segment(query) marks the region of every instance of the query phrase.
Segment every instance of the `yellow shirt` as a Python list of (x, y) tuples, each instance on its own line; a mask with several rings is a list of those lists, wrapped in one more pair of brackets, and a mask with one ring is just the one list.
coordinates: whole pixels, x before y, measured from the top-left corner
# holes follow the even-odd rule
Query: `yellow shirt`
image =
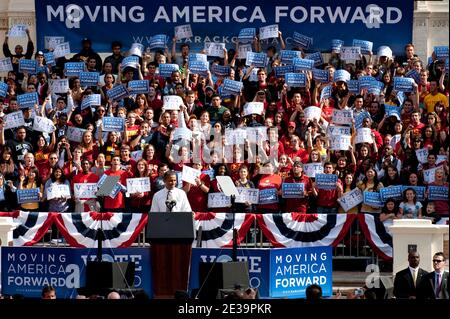
[[(364, 182), (360, 181), (357, 185), (357, 187), (361, 189), (361, 191), (370, 191), (379, 192), (380, 189), (384, 187), (382, 183), (380, 181), (378, 184), (377, 189), (374, 189), (374, 185), (373, 183), (369, 183), (365, 184)], [(363, 203), (360, 212), (363, 213), (380, 213), (382, 208), (378, 208), (367, 205)]]
[(448, 97), (445, 95), (441, 93), (436, 93), (438, 94), (433, 95), (430, 93), (424, 98), (424, 102), (427, 112), (429, 113), (434, 111), (435, 104), (438, 102), (442, 102), (444, 105), (447, 110), (449, 106), (448, 101)]
[[(21, 204), (21, 208), (25, 210), (35, 210), (39, 208), (39, 203), (37, 202), (32, 202), (30, 203), (25, 203)], [(36, 188), (37, 186), (35, 182), (31, 183), (33, 184), (28, 183), (23, 189), (29, 189)], [(43, 191), (43, 187), (41, 184), (40, 190), (41, 194)]]

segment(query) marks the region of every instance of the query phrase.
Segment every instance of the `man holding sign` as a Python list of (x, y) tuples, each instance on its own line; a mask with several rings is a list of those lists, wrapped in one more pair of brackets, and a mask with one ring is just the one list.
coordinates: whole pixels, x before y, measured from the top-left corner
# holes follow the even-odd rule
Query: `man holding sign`
[(73, 177), (72, 182), (72, 188), (75, 199), (75, 212), (81, 212), (98, 211), (100, 207), (95, 197), (95, 193), (97, 190), (96, 184), (99, 180), (99, 176), (94, 173), (90, 171), (92, 165), (87, 159), (83, 159), (81, 163), (82, 171)]
[(306, 213), (308, 205), (308, 198), (312, 193), (312, 185), (310, 180), (307, 176), (303, 174), (303, 164), (299, 161), (295, 161), (292, 168), (292, 176), (287, 177), (282, 184), (288, 183), (297, 184), (303, 184), (303, 193), (297, 198), (287, 198), (285, 204), (285, 212), (295, 212)]
[(23, 73), (19, 73), (19, 60), (24, 58), (27, 59), (31, 59), (34, 51), (34, 45), (30, 35), (30, 31), (27, 27), (26, 32), (28, 39), (27, 45), (27, 49), (25, 54), (23, 54), (23, 50), (24, 50), (22, 45), (16, 45), (14, 51), (15, 54), (11, 54), (8, 41), (9, 37), (7, 33), (5, 36), (5, 41), (3, 45), (3, 53), (6, 58), (10, 57), (12, 62), (14, 72), (17, 74), (17, 80), (23, 80)]
[[(316, 198), (317, 206), (317, 214), (323, 214), (330, 213), (334, 214), (338, 212), (338, 204), (337, 199), (341, 197), (343, 193), (343, 186), (341, 181), (337, 178), (335, 189), (325, 189), (318, 186), (316, 182), (313, 182), (313, 186), (312, 190), (314, 195), (317, 199)], [(332, 162), (326, 162), (324, 165), (324, 175), (330, 175), (330, 178), (334, 173), (334, 168)], [(322, 174), (315, 175), (317, 179), (317, 176)]]

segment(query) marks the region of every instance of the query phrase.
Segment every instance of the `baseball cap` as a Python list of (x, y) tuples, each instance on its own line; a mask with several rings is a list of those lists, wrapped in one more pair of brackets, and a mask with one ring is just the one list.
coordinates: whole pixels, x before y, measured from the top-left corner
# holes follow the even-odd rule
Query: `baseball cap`
[(214, 88), (211, 86), (207, 86), (205, 89), (205, 91), (209, 89), (210, 90), (214, 91)]
[(296, 128), (296, 123), (292, 121), (288, 123), (288, 127), (292, 127)]
[(44, 56), (44, 55), (43, 51), (37, 51), (35, 55), (36, 57), (39, 56)]
[(91, 43), (91, 40), (88, 38), (83, 38), (82, 41), (82, 43), (87, 43), (85, 42), (90, 43)]

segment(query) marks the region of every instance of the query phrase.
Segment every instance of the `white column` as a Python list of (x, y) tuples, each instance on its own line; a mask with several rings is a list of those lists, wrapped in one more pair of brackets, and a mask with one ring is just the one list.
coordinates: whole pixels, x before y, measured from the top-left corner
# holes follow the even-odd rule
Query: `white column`
[(8, 246), (9, 241), (13, 240), (12, 239), (12, 230), (13, 230), (15, 226), (12, 222), (12, 218), (8, 217), (0, 217), (0, 246)]
[(449, 228), (447, 225), (432, 225), (431, 220), (411, 219), (402, 219), (398, 220), (394, 220), (393, 225), (389, 227), (393, 237), (393, 274), (408, 267), (408, 248), (415, 247), (421, 258), (420, 267), (428, 271), (433, 271), (432, 262), (432, 258), (435, 253), (443, 250), (443, 235), (448, 236)]

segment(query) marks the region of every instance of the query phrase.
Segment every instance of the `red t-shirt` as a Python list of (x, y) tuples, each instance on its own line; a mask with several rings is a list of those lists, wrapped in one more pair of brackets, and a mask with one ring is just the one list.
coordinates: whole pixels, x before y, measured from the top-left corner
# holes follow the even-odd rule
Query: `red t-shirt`
[[(107, 209), (112, 209), (125, 208), (125, 199), (124, 195), (122, 191), (121, 191), (117, 194), (116, 198), (112, 199), (111, 197), (107, 196), (104, 198), (104, 208)], [(129, 172), (128, 172), (121, 170), (114, 172), (110, 169), (106, 171), (105, 170), (105, 174), (109, 176), (118, 176), (120, 177), (119, 181), (122, 185), (126, 186), (126, 179), (132, 176)]]
[[(88, 174), (84, 174), (83, 172), (79, 173), (73, 177), (71, 185), (74, 194), (74, 184), (77, 183), (97, 183), (99, 179), (99, 176), (94, 173), (90, 172)], [(84, 211), (86, 212), (90, 211), (90, 209), (89, 205), (85, 204), (84, 205)], [(79, 198), (82, 200), (86, 200), (86, 198)]]
[[(302, 198), (287, 198), (286, 201), (286, 211), (289, 212), (295, 212), (306, 213), (307, 211), (308, 203), (308, 199), (309, 198), (306, 197)], [(310, 194), (312, 187), (309, 177), (303, 174), (302, 176), (298, 178), (292, 177), (288, 177), (283, 181), (286, 183), (303, 183), (305, 186), (305, 191)]]
[[(203, 192), (200, 188), (199, 186), (191, 184), (189, 192), (187, 194), (188, 199), (190, 204), (193, 211), (198, 212), (207, 212), (208, 210), (207, 206), (208, 202), (208, 193)], [(211, 183), (210, 180), (209, 176), (206, 174), (202, 173), (200, 176), (200, 180), (209, 188)], [(183, 181), (183, 185), (187, 184)]]
[[(273, 188), (276, 188), (278, 192), (281, 188), (282, 180), (281, 176), (275, 174), (273, 175), (266, 175), (262, 176), (260, 180), (258, 185), (258, 189), (261, 190)], [(266, 204), (258, 205), (259, 210), (267, 209), (271, 209), (274, 210), (278, 209), (279, 205), (279, 203), (274, 203), (270, 204)]]

